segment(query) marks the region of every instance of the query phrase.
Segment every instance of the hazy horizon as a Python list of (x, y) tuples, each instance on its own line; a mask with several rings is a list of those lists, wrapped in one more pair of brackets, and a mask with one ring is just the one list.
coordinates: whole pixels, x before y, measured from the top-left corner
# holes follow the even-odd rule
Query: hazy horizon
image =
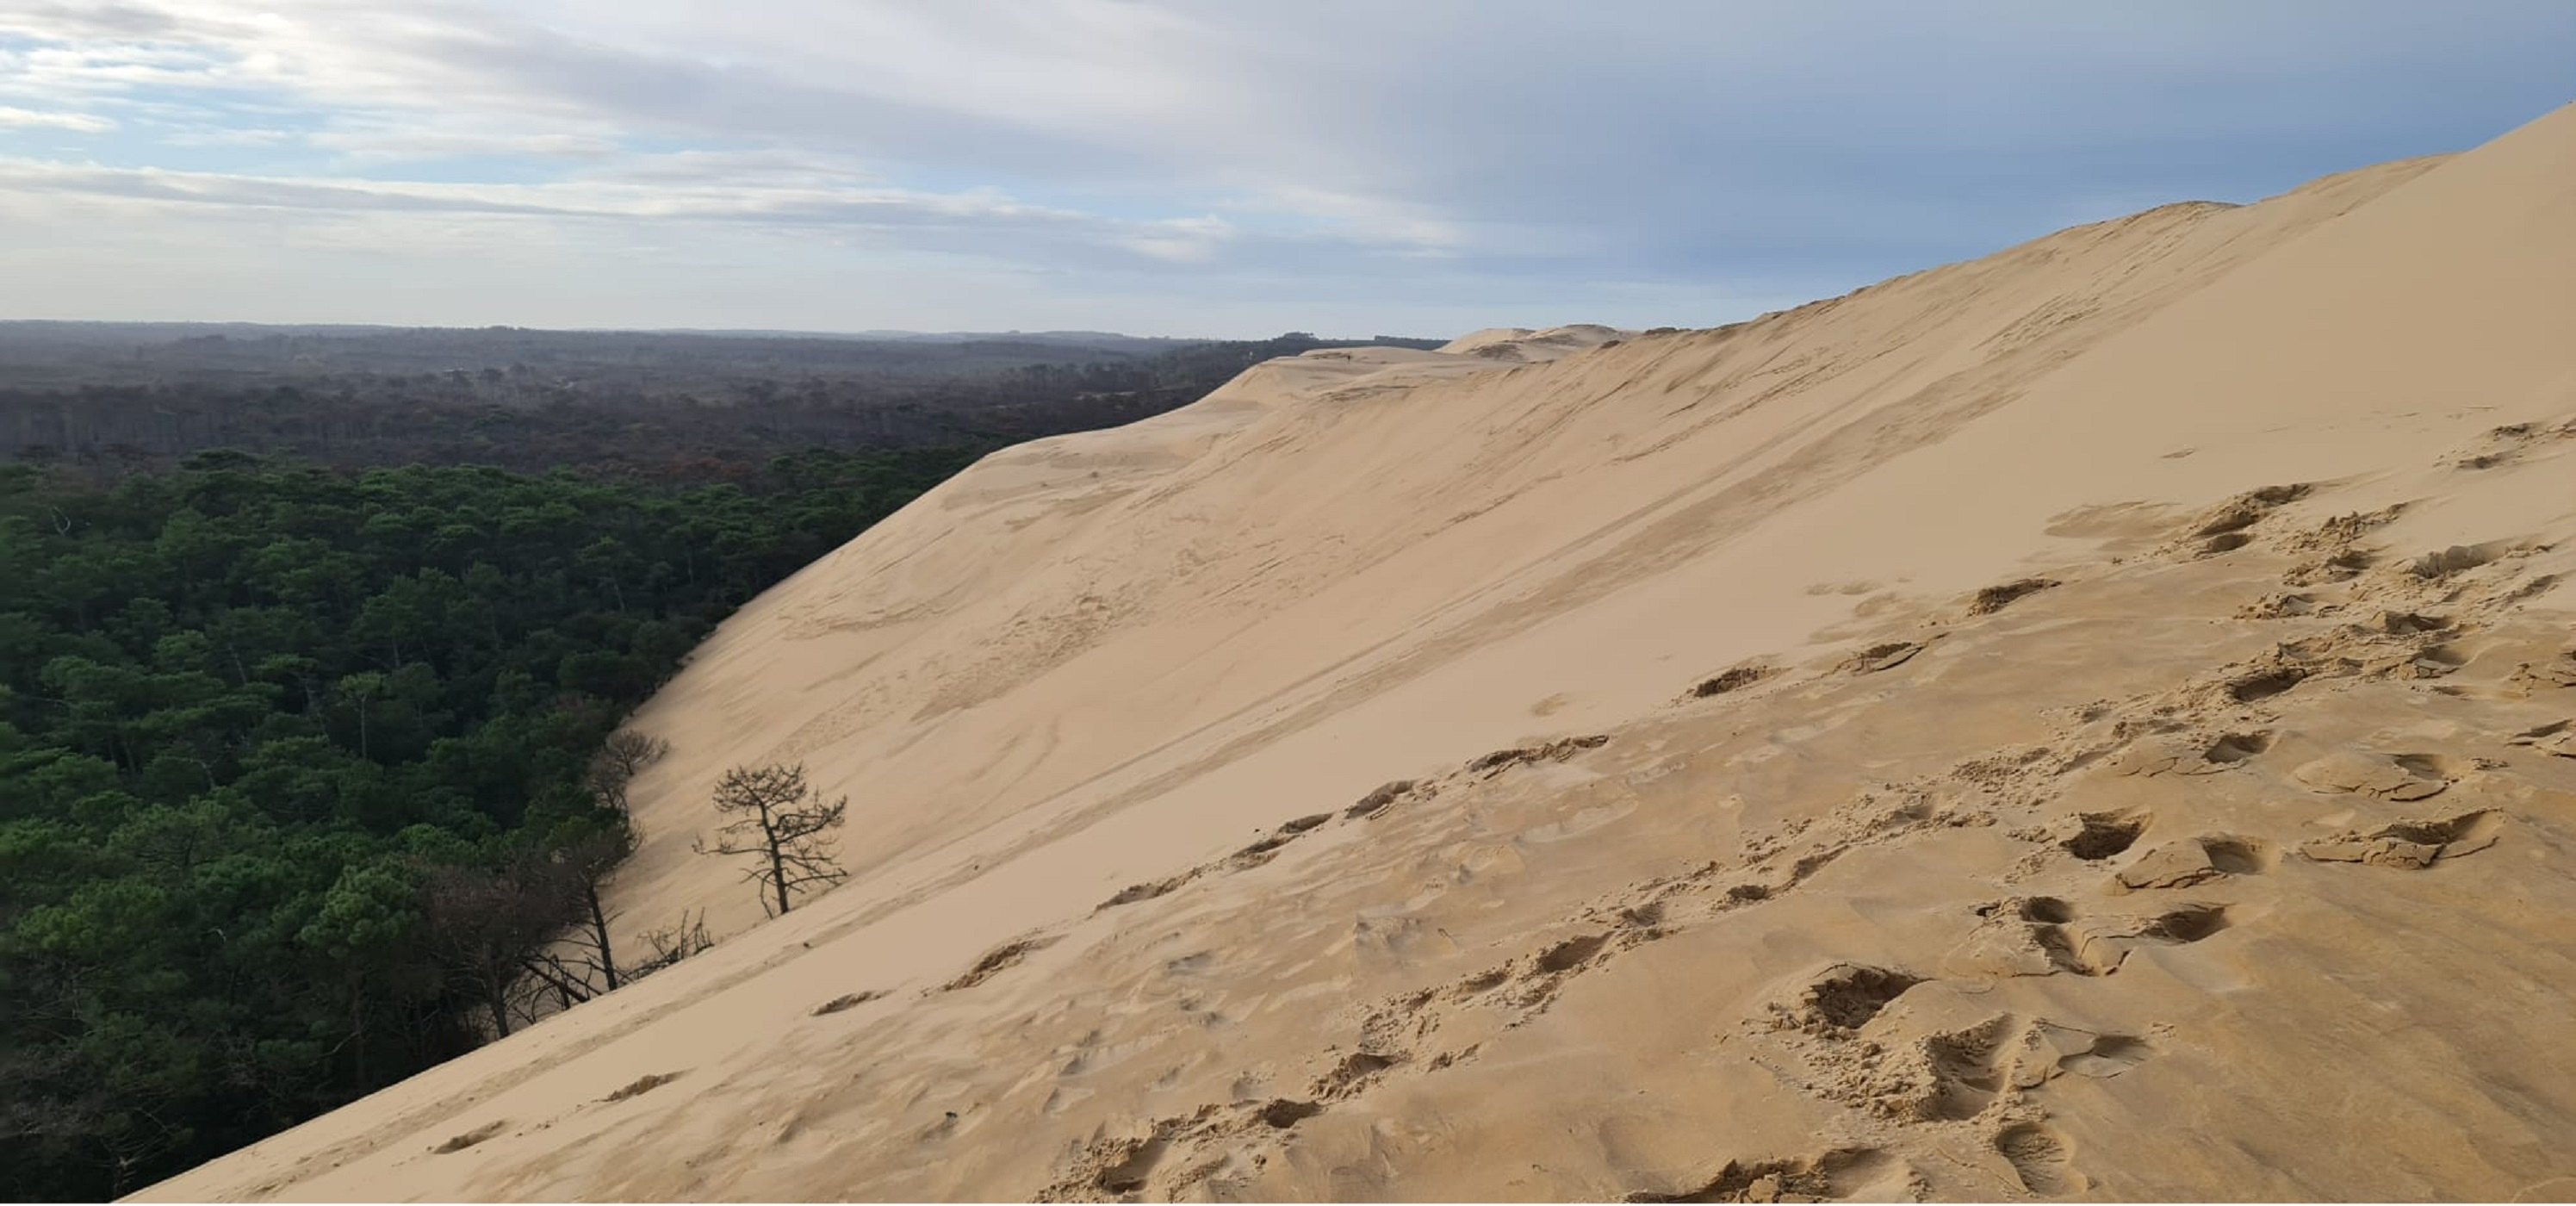
[(1090, 330), (1227, 339), (1287, 332), (1450, 334), (1497, 324), (1713, 325), (2172, 200), (2254, 201), (2328, 172), (2472, 146), (2576, 96), (2576, 7), (2509, 0), (2431, 10), (2396, 4), (2188, 6), (2145, 14), (1987, 4), (1941, 10), (1639, 3), (1576, 22), (1542, 5), (1313, 5), (1273, 12), (1095, 0), (932, 8), (787, 0), (712, 15), (680, 0), (295, 4), (223, 0), (34, 1), (0, 11), (0, 271), (42, 286), (9, 299), (0, 318), (803, 333)]
[[(638, 326), (539, 326), (499, 323), (474, 324), (440, 323), (251, 321), (226, 319), (110, 319), (30, 317), (0, 317), (0, 326), (128, 326), (153, 328), (246, 327), (267, 330), (336, 329), (348, 330), (424, 330), (447, 331), (520, 330), (556, 334), (617, 334), (856, 339), (962, 339), (966, 338), (1099, 336), (1145, 341), (1224, 342), (1228, 337), (1179, 332), (1054, 328), (945, 329), (937, 330), (880, 327), (848, 329), (758, 327)], [(1415, 337), (1422, 334), (1397, 331), (1335, 332), (1305, 332), (1326, 338)], [(1296, 332), (1269, 332), (1270, 337)]]

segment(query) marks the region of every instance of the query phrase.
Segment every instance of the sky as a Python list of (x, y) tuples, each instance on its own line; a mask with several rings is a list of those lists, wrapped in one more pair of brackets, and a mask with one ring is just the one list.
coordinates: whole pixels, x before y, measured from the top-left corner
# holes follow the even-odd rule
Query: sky
[(1715, 325), (2172, 200), (2255, 201), (2331, 171), (2474, 146), (2576, 97), (2576, 4), (2565, 0), (2174, 0), (2154, 5), (1673, 0), (1298, 0), (1297, 4), (1119, 0), (0, 0), (0, 318), (856, 330), (1082, 329), (1199, 336), (1450, 334), (1497, 324)]

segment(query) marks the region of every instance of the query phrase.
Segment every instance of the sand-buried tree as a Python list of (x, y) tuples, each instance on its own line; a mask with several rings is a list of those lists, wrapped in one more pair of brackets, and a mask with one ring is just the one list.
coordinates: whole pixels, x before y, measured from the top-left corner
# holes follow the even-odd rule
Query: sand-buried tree
[(581, 782), (596, 807), (589, 814), (572, 817), (556, 825), (549, 835), (555, 845), (552, 860), (567, 893), (578, 898), (574, 930), (564, 941), (574, 954), (551, 950), (533, 960), (530, 974), (553, 987), (564, 1005), (618, 988), (636, 973), (620, 967), (615, 956), (610, 925), (616, 914), (605, 902), (606, 885), (636, 848), (638, 839), (629, 810), (627, 790), (635, 775), (668, 752), (668, 743), (628, 727), (611, 732), (584, 770)]
[(773, 916), (790, 911), (793, 894), (818, 885), (828, 888), (845, 880), (848, 874), (837, 865), (828, 831), (840, 827), (846, 819), (847, 797), (825, 800), (806, 781), (803, 765), (731, 768), (718, 780), (712, 804), (720, 814), (739, 818), (721, 827), (713, 846), (700, 839), (694, 846), (699, 853), (754, 856), (757, 862), (745, 877), (763, 886), (763, 908)]
[(631, 728), (620, 728), (608, 736), (585, 769), (583, 785), (603, 807), (624, 813), (629, 807), (627, 792), (635, 776), (669, 753), (669, 742)]

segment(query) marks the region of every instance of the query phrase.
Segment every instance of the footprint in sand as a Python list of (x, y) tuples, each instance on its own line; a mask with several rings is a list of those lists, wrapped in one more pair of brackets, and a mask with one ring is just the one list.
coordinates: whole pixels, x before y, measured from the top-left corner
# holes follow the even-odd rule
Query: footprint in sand
[(2507, 738), (2506, 744), (2529, 746), (2544, 753), (2559, 757), (2576, 758), (2576, 721), (2562, 720), (2529, 728)]
[(1591, 958), (1608, 940), (1607, 934), (1590, 934), (1570, 938), (1551, 946), (1534, 961), (1530, 975), (1535, 976), (1555, 975), (1575, 969)]
[(1168, 1148), (1168, 1140), (1158, 1134), (1127, 1147), (1119, 1159), (1100, 1169), (1093, 1177), (1093, 1184), (1101, 1191), (1113, 1194), (1133, 1193), (1144, 1188), (1147, 1179)]
[(1849, 673), (1864, 674), (1881, 672), (1901, 666), (1923, 651), (1926, 645), (1922, 642), (1900, 641), (1877, 644), (1856, 653), (1843, 664)]
[(1380, 786), (1343, 810), (1345, 819), (1361, 819), (1372, 818), (1386, 811), (1398, 801), (1414, 795), (1417, 789), (1417, 782), (1413, 780), (1396, 780)]
[(2274, 738), (2269, 730), (2224, 733), (2216, 736), (2169, 735), (2143, 740), (2120, 752), (2109, 764), (2111, 771), (2124, 776), (2151, 777), (2162, 774), (2198, 775), (2219, 773), (2239, 767), (2271, 748)]
[(1361, 1051), (1349, 1054), (1316, 1079), (1312, 1087), (1315, 1098), (1327, 1102), (1348, 1098), (1361, 1092), (1388, 1070), (1406, 1062), (1408, 1057), (1401, 1052)]
[(988, 952), (966, 971), (936, 991), (951, 992), (970, 988), (1024, 961), (1029, 954), (1051, 945), (1059, 939), (1054, 936), (1020, 939), (1007, 943)]
[(468, 1149), (486, 1141), (502, 1133), (509, 1125), (507, 1118), (488, 1123), (452, 1137), (431, 1149), (434, 1154), (450, 1154)]
[(868, 990), (834, 998), (816, 1007), (811, 1011), (810, 1016), (825, 1016), (845, 1011), (884, 997), (888, 994), (883, 990)]
[(1752, 662), (1737, 665), (1696, 684), (1690, 692), (1690, 698), (1706, 698), (1738, 691), (1756, 684), (1779, 673), (1780, 667), (1766, 663)]
[(2087, 861), (2097, 861), (2114, 857), (2128, 850), (2142, 834), (2152, 819), (2152, 814), (2140, 809), (2115, 812), (2082, 813), (2061, 824), (2059, 830), (2065, 834), (2057, 844), (2076, 858)]
[(2536, 692), (2547, 692), (2561, 688), (2576, 687), (2576, 648), (2561, 652), (2553, 661), (2518, 664), (2507, 680), (2507, 693), (2517, 698), (2527, 697)]
[(2228, 683), (2226, 689), (2229, 699), (2241, 704), (2258, 702), (2286, 692), (2307, 679), (2310, 673), (2304, 668), (2285, 666), (2270, 669), (2238, 678)]
[(2231, 927), (2233, 923), (2225, 906), (2209, 904), (2187, 904), (2150, 916), (2130, 916), (2062, 925), (2044, 944), (2063, 969), (2089, 976), (2105, 976), (2117, 973), (2130, 952), (2141, 945), (2180, 945), (2197, 943)]
[(1583, 751), (1598, 748), (1610, 740), (1605, 733), (1560, 739), (1536, 746), (1508, 748), (1494, 751), (1469, 761), (1464, 769), (1471, 773), (1490, 775), (1521, 764), (1548, 761), (1564, 762)]
[(2555, 438), (2563, 438), (2576, 433), (2576, 425), (2548, 427), (2540, 423), (2522, 422), (2497, 427), (2488, 431), (2474, 450), (2456, 455), (2449, 463), (2454, 468), (2465, 470), (2483, 470), (2514, 462), (2530, 446)]
[(1909, 988), (1925, 982), (1924, 978), (1899, 970), (1854, 963), (1835, 963), (1812, 973), (1790, 999), (1772, 1004), (1773, 1028), (1814, 1032), (1856, 1031)]
[(2292, 777), (2319, 793), (2352, 793), (2395, 802), (2419, 800), (2438, 794), (2450, 786), (2452, 763), (2430, 755), (2385, 755), (2345, 749), (2294, 767)]
[(2069, 903), (2054, 897), (2039, 896), (2009, 899), (1977, 907), (1976, 914), (1984, 920), (1943, 961), (1944, 972), (1974, 976), (2044, 976), (2063, 969), (2051, 952), (2061, 926), (2074, 920), (2075, 912)]
[(2269, 843), (2253, 838), (2220, 834), (2203, 835), (2159, 846), (2114, 875), (2112, 893), (2187, 887), (2225, 877), (2262, 874), (2277, 862), (2277, 854)]
[(2201, 750), (2201, 765), (2180, 767), (2183, 774), (2212, 773), (2246, 761), (2268, 750), (2274, 741), (2270, 731), (2222, 734)]
[(1963, 1120), (1977, 1116), (1999, 1095), (2006, 1081), (1999, 1063), (2016, 1037), (2019, 1023), (2009, 1015), (1998, 1015), (1972, 1027), (1931, 1035), (1922, 1041), (1921, 1052), (1929, 1073), (1929, 1092), (1914, 1105), (1913, 1114), (1919, 1120)]
[(2136, 1036), (2087, 1030), (2038, 1018), (2020, 1035), (2018, 1048), (2011, 1053), (2005, 1069), (2006, 1080), (2016, 1089), (2031, 1090), (2065, 1074), (2101, 1079), (2118, 1076), (2154, 1055), (2153, 1045)]
[(2248, 619), (2278, 619), (2300, 617), (2313, 614), (2318, 610), (2315, 595), (2297, 592), (2278, 592), (2264, 597), (2238, 610), (2237, 617)]
[(1171, 893), (1197, 877), (1204, 868), (1161, 880), (1129, 885), (1095, 907), (1095, 912), (1162, 897)]
[(2202, 514), (2199, 521), (2171, 546), (2173, 551), (2192, 557), (2206, 557), (2241, 549), (2253, 541), (2248, 530), (2281, 506), (2305, 495), (2310, 488), (2302, 483), (2262, 488), (2236, 497)]
[(1875, 1148), (1856, 1147), (1834, 1149), (1815, 1156), (1797, 1159), (1746, 1161), (1730, 1158), (1707, 1180), (1675, 1191), (1641, 1191), (1628, 1194), (1621, 1200), (1634, 1203), (1768, 1202), (1867, 1200), (1871, 1201), (1919, 1200), (1919, 1179), (1910, 1167)]
[(2116, 974), (2132, 950), (2146, 945), (2181, 945), (2200, 942), (2233, 925), (2226, 905), (2186, 903), (2152, 914), (2080, 919), (2072, 905), (2054, 897), (2017, 898), (1980, 907), (1976, 913), (1985, 920), (1944, 960), (1943, 968), (1960, 974), (1994, 976), (2040, 976), (2063, 972), (2092, 977)]
[(1318, 813), (1295, 819), (1283, 824), (1276, 830), (1225, 859), (1225, 867), (1232, 871), (1248, 870), (1264, 865), (1276, 857), (1279, 851), (1298, 838), (1332, 820), (1333, 813)]
[(1916, 1122), (1961, 1121), (1976, 1118), (2009, 1095), (2035, 1090), (2067, 1074), (2104, 1080), (2121, 1074), (2153, 1055), (2152, 1045), (2134, 1036), (2094, 1031), (2038, 1018), (2026, 1022), (2010, 1014), (1997, 1014), (1972, 1026), (1928, 1035), (1914, 1049), (1920, 1070), (1903, 1078), (1904, 1091), (1874, 1103), (1884, 1112)]
[(2282, 580), (2286, 586), (2307, 586), (2349, 581), (2377, 564), (2377, 558), (2369, 552), (2358, 549), (2344, 549), (2319, 559), (2302, 563), (2285, 572)]
[(2034, 1121), (2010, 1125), (1998, 1132), (1993, 1141), (1994, 1149), (2002, 1155), (2025, 1188), (2034, 1194), (2051, 1198), (2087, 1188), (2090, 1182), (2071, 1168), (2071, 1149), (2064, 1137), (2053, 1129)]
[(2031, 577), (1980, 589), (1967, 608), (1968, 614), (1973, 616), (1992, 614), (2029, 595), (2053, 588), (2061, 584), (2055, 579)]
[(1312, 1101), (1301, 1101), (1280, 1098), (1270, 1100), (1259, 1111), (1257, 1116), (1263, 1124), (1275, 1129), (1288, 1129), (1305, 1119), (1322, 1113), (1326, 1107), (1320, 1103)]
[(2400, 670), (2402, 676), (2417, 679), (2445, 677), (2465, 667), (2471, 659), (2471, 654), (2457, 645), (2444, 643), (2422, 647)]
[(610, 1093), (602, 1101), (608, 1103), (622, 1102), (679, 1079), (683, 1072), (647, 1074)]
[[(1290, 843), (1334, 820), (1335, 813), (1325, 812), (1296, 818), (1222, 859), (1159, 880), (1129, 885), (1093, 908), (1094, 913), (1165, 896), (1210, 873), (1248, 871), (1268, 864)], [(1400, 796), (1412, 792), (1416, 785), (1410, 780), (1386, 784), (1340, 814), (1347, 819), (1361, 819), (1383, 811)], [(1006, 949), (987, 956), (1003, 955), (1015, 962), (1017, 958)], [(1036, 949), (1042, 943), (1026, 947), (1019, 954)]]
[(2500, 814), (2482, 809), (2439, 820), (2402, 820), (2369, 832), (2352, 831), (2302, 843), (2300, 853), (2311, 860), (2419, 870), (2493, 846), (2503, 826)]
[(2406, 571), (2419, 578), (2437, 580), (2491, 563), (2509, 554), (2520, 552), (2529, 547), (2524, 542), (2508, 540), (2487, 542), (2475, 545), (2454, 545), (2438, 551), (2425, 553), (2407, 564)]

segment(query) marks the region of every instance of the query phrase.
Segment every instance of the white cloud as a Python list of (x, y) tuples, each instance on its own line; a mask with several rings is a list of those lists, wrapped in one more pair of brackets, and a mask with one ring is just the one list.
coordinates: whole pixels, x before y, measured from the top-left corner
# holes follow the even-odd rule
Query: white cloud
[(1146, 225), (1121, 237), (1120, 243), (1132, 250), (1155, 259), (1182, 264), (1207, 262), (1215, 256), (1219, 248), (1237, 234), (1236, 228), (1221, 217), (1211, 215), (1197, 218), (1164, 220)]
[(507, 133), (390, 128), (340, 128), (312, 133), (301, 138), (306, 145), (351, 156), (354, 160), (397, 161), (432, 159), (525, 157), (548, 160), (605, 161), (620, 152), (619, 143), (608, 137), (562, 133), (511, 134)]
[[(525, 288), (505, 301), (624, 305), (640, 294), (713, 308), (674, 323), (780, 325), (768, 306), (869, 304), (857, 326), (924, 325), (903, 308), (986, 288), (990, 326), (1037, 326), (1110, 295), (1178, 330), (1223, 313), (1262, 329), (1339, 327), (1332, 313), (1535, 321), (1506, 307), (1547, 303), (1552, 316), (1653, 323), (1726, 320), (1725, 305), (1826, 292), (2042, 232), (2105, 196), (2249, 198), (2329, 169), (2472, 143), (2563, 99), (2576, 15), (2562, 0), (2497, 0), (2462, 11), (2366, 0), (2317, 13), (2176, 0), (2150, 20), (2115, 11), (1973, 2), (1939, 9), (1640, 0), (1573, 22), (1553, 0), (1214, 6), (1163, 0), (773, 0), (711, 7), (700, 0), (0, 0), (0, 129), (104, 134), (92, 162), (0, 160), (0, 203), (21, 225), (90, 230), (95, 273), (135, 272), (202, 295), (210, 318), (256, 291), (205, 290), (244, 262), (303, 277), (314, 304), (395, 305), (407, 279), (463, 281), (455, 264), (545, 263), (629, 285), (615, 297)], [(269, 241), (279, 255), (228, 258), (190, 248), (205, 235)], [(779, 283), (724, 292), (719, 247)], [(116, 259), (99, 214), (156, 252)], [(585, 322), (573, 309), (509, 321)]]
[(78, 133), (105, 133), (117, 129), (118, 123), (109, 118), (87, 113), (37, 111), (13, 107), (0, 106), (0, 129), (50, 128)]
[(0, 157), (0, 192), (40, 207), (45, 198), (63, 198), (73, 210), (110, 202), (130, 213), (235, 210), (320, 217), (370, 216), (383, 233), (387, 221), (433, 226), (500, 217), (617, 225), (733, 226), (781, 236), (816, 236), (980, 255), (1001, 247), (1094, 269), (1168, 264), (1204, 264), (1239, 233), (1222, 218), (1122, 220), (1022, 202), (990, 188), (943, 194), (789, 175), (719, 180), (703, 177), (648, 182), (579, 178), (537, 183), (464, 183), (215, 173)]
[(1441, 217), (1433, 208), (1380, 196), (1369, 196), (1292, 184), (1276, 185), (1240, 202), (1246, 209), (1279, 213), (1312, 220), (1370, 241), (1403, 246), (1423, 254), (1439, 255), (1454, 254), (1465, 248), (1470, 236), (1462, 223)]

